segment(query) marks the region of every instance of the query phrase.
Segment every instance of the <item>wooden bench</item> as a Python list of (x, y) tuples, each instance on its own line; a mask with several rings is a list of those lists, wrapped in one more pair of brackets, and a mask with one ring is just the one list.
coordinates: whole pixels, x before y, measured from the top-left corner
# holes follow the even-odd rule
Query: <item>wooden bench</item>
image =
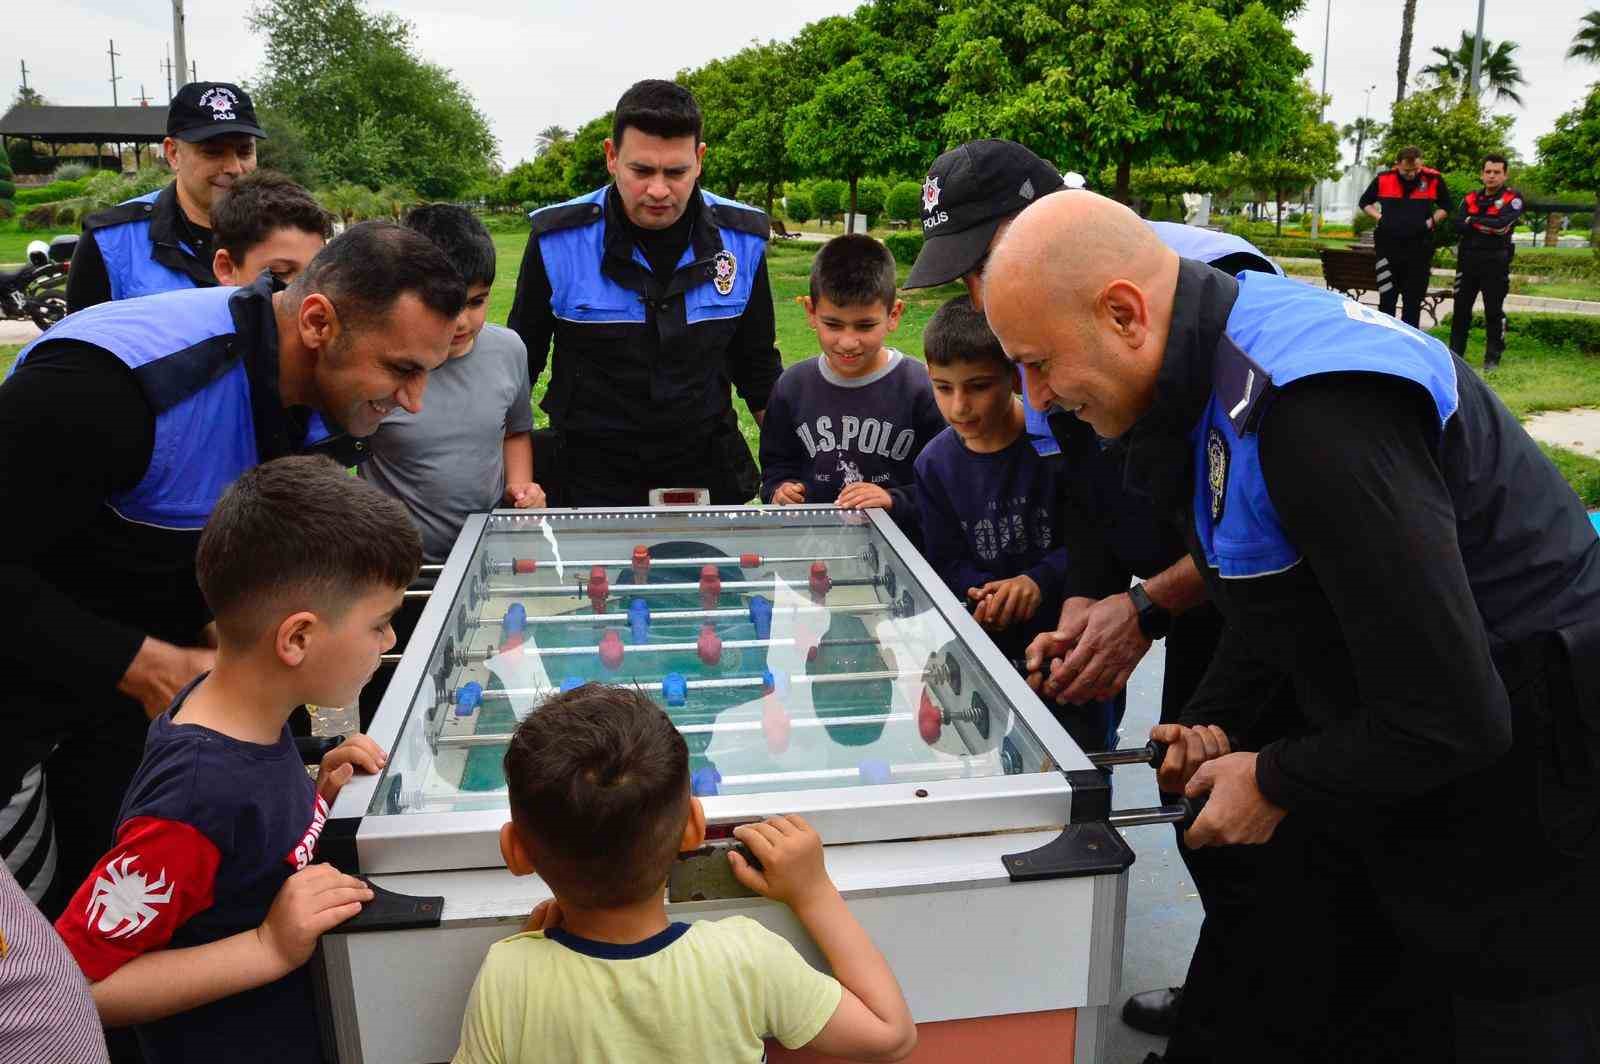
[(792, 233), (787, 230), (784, 221), (773, 216), (770, 220), (772, 238), (777, 239), (789, 239), (787, 240), (799, 239), (800, 233)]
[[(1367, 292), (1376, 292), (1378, 288), (1376, 273), (1376, 254), (1374, 249), (1359, 247), (1344, 250), (1324, 249), (1320, 253), (1323, 276), (1327, 287), (1357, 301)], [(1449, 287), (1425, 290), (1421, 303), (1431, 322), (1437, 324), (1437, 309), (1442, 302), (1453, 300), (1454, 292)]]

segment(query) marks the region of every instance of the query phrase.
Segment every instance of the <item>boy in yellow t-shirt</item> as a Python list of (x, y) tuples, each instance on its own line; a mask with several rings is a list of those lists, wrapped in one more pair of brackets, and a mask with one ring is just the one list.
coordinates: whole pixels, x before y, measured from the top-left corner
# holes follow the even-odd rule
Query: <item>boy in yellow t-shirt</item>
[(664, 886), (677, 853), (698, 848), (705, 838), (705, 811), (690, 791), (687, 745), (666, 714), (636, 690), (591, 683), (551, 698), (519, 726), (504, 758), (512, 818), (501, 830), (501, 852), (513, 874), (539, 873), (556, 896), (536, 908), (528, 931), (492, 945), (469, 998), (456, 1064), (512, 1064), (519, 1061), (762, 1061), (765, 1037), (847, 1059), (899, 1061), (914, 1049), (917, 1032), (894, 976), (825, 873), (820, 837), (799, 817), (781, 817), (735, 829), (762, 869), (730, 853), (733, 873), (745, 886), (790, 906), (831, 964), (837, 979), (814, 970), (787, 941), (745, 916), (674, 924), (666, 917)]

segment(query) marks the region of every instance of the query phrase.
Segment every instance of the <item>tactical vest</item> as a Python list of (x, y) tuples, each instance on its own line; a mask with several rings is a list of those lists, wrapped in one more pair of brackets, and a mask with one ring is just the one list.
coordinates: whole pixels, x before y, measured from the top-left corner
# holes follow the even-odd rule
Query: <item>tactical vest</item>
[(1442, 180), (1442, 176), (1439, 171), (1422, 166), (1418, 172), (1418, 178), (1414, 188), (1407, 192), (1397, 170), (1388, 170), (1379, 174), (1377, 180), (1377, 194), (1380, 199), (1406, 199), (1432, 201), (1436, 199)]
[[(1269, 257), (1248, 241), (1235, 235), (1180, 223), (1147, 222), (1150, 227), (1166, 246), (1181, 256), (1211, 265), (1234, 256), (1252, 256), (1281, 277), (1282, 269)], [(1047, 412), (1035, 410), (1026, 400), (1026, 384), (1023, 376), (1024, 407), (1026, 414), (1025, 430), (1040, 455), (1047, 456), (1060, 453), (1060, 447), (1050, 429)]]
[[(198, 287), (194, 278), (189, 274), (157, 261), (153, 256), (154, 247), (150, 234), (151, 225), (150, 216), (165, 188), (127, 201), (116, 210), (126, 213), (142, 204), (141, 216), (134, 216), (130, 220), (97, 226), (92, 218), (86, 223), (87, 235), (96, 241), (106, 268), (112, 300), (121, 300), (164, 292)], [(179, 249), (193, 257), (194, 251), (180, 243)]]
[[(70, 339), (100, 347), (127, 365), (156, 416), (152, 456), (144, 477), (133, 489), (108, 497), (107, 504), (124, 520), (171, 530), (199, 530), (228, 484), (259, 461), (247, 368), (235, 344), (238, 332), (230, 300), (249, 291), (233, 288), (192, 289), (167, 293), (156, 301), (102, 303), (69, 316), (20, 351), (15, 366), (21, 366), (39, 344)], [(328, 434), (318, 419), (307, 442)]]
[(1212, 395), (1189, 437), (1196, 476), (1193, 503), (1195, 532), (1208, 564), (1225, 580), (1259, 577), (1285, 571), (1298, 563), (1302, 555), (1283, 531), (1262, 475), (1257, 430), (1271, 393), (1295, 381), (1321, 373), (1364, 372), (1388, 374), (1420, 385), (1431, 397), (1441, 433), (1459, 406), (1455, 365), (1445, 344), (1372, 308), (1294, 280), (1244, 272), (1238, 276), (1239, 293), (1214, 359)]

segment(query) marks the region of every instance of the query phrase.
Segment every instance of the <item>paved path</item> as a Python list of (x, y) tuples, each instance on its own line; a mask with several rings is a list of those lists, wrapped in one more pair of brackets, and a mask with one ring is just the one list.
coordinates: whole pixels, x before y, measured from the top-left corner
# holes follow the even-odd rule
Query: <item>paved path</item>
[(15, 344), (26, 344), (39, 335), (40, 330), (30, 321), (8, 321), (0, 321), (0, 344), (6, 345)]
[[(1552, 313), (1600, 316), (1600, 302), (1512, 294), (1506, 297), (1505, 306), (1506, 311), (1541, 313)], [(1320, 287), (1327, 287), (1322, 277), (1290, 274), (1291, 278)], [(1360, 301), (1365, 304), (1377, 306), (1378, 298), (1375, 292), (1364, 293)], [(1439, 305), (1438, 312), (1441, 318), (1450, 310), (1448, 301)]]
[(1600, 409), (1580, 408), (1558, 411), (1548, 411), (1530, 416), (1523, 424), (1529, 434), (1539, 441), (1600, 459)]

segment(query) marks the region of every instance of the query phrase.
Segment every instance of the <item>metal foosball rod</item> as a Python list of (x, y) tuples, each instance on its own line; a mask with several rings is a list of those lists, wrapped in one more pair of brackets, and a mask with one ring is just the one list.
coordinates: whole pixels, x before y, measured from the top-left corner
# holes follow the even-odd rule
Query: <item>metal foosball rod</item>
[[(562, 596), (588, 599), (592, 595), (582, 581), (561, 585), (537, 586), (519, 586), (491, 585), (484, 589), (486, 597), (505, 596)], [(690, 593), (700, 591), (702, 586), (699, 582), (612, 585), (607, 588), (606, 597), (619, 599), (644, 594)], [(757, 591), (770, 590), (774, 585), (774, 580), (727, 581), (719, 585), (722, 591)], [(882, 582), (875, 578), (844, 578), (830, 580), (831, 587), (878, 587)]]
[[(683, 558), (661, 558), (649, 557), (649, 564), (667, 567), (695, 566), (708, 564), (720, 566), (736, 565), (741, 568), (759, 568), (767, 565), (813, 563), (817, 561), (830, 562), (860, 561), (868, 556), (865, 551), (847, 555), (770, 556), (749, 552), (736, 556), (714, 556)], [(508, 573), (523, 575), (537, 571), (539, 567), (556, 565), (555, 559), (515, 558), (508, 561), (490, 563), (490, 571), (497, 574)], [(638, 558), (621, 559), (599, 559), (561, 560), (561, 567), (617, 566), (628, 567), (638, 563)], [(419, 571), (425, 575), (437, 575), (443, 571), (444, 564), (423, 564)]]
[[(869, 725), (912, 721), (916, 717), (913, 713), (902, 711), (884, 714), (864, 714), (847, 716), (790, 718), (787, 727), (800, 729), (821, 727)], [(680, 724), (675, 726), (681, 734), (716, 734), (749, 732), (760, 733), (768, 726), (763, 720), (751, 719), (700, 724)], [(436, 743), (439, 748), (467, 748), (506, 745), (513, 734), (509, 732), (440, 735)], [(485, 692), (484, 698), (490, 697), (490, 693)]]
[[(772, 606), (772, 614), (835, 614), (848, 613), (861, 614), (892, 611), (895, 607), (888, 603), (866, 603), (834, 606)], [(630, 613), (568, 614), (526, 617), (526, 625), (544, 624), (627, 623), (633, 618)], [(718, 608), (694, 610), (670, 610), (651, 614), (652, 622), (690, 619), (705, 620), (749, 617), (749, 608)]]

